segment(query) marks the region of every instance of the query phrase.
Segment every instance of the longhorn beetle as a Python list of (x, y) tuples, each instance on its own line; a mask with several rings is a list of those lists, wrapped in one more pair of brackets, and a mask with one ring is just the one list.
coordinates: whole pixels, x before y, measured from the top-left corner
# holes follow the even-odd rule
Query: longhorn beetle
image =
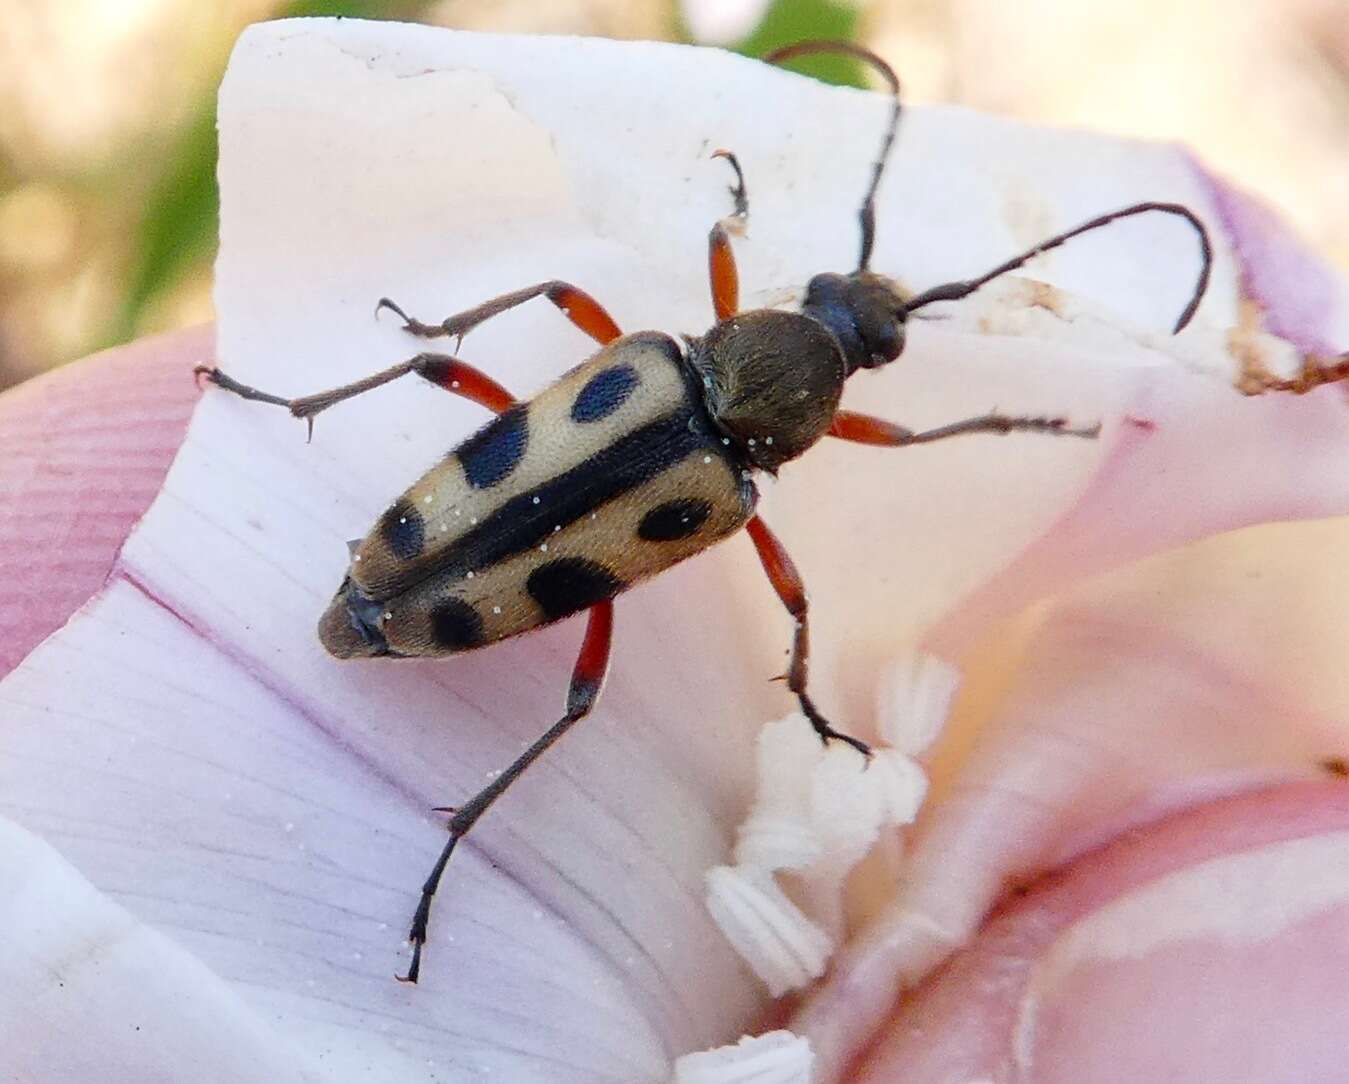
[[(496, 381), (453, 355), (425, 352), (352, 384), (300, 398), (284, 399), (241, 384), (213, 366), (196, 370), (210, 382), (247, 399), (274, 404), (309, 422), (323, 410), (410, 373), (495, 411), (497, 416), (427, 471), (352, 548), (348, 572), (317, 628), (322, 645), (336, 658), (444, 656), (469, 651), (587, 610), (588, 621), (561, 718), (474, 798), (450, 812), (447, 840), (424, 885), (409, 933), (413, 956), (404, 981), (417, 982), (433, 896), (456, 844), (524, 771), (593, 707), (606, 674), (613, 626), (614, 596), (744, 528), (777, 595), (796, 623), (786, 684), (822, 740), (840, 739), (868, 756), (866, 743), (835, 730), (807, 694), (808, 608), (804, 583), (785, 548), (756, 514), (755, 471), (772, 474), (826, 436), (884, 447), (903, 447), (970, 433), (1032, 432), (1092, 438), (1100, 427), (1070, 428), (1062, 417), (1011, 417), (994, 412), (920, 432), (838, 407), (845, 380), (857, 370), (882, 367), (901, 355), (908, 316), (934, 303), (956, 301), (1070, 239), (1123, 218), (1155, 211), (1183, 217), (1199, 235), (1202, 268), (1193, 295), (1173, 328), (1178, 332), (1191, 320), (1209, 281), (1211, 248), (1203, 223), (1183, 205), (1151, 202), (1133, 204), (1059, 233), (976, 278), (934, 286), (913, 296), (869, 268), (875, 232), (874, 198), (896, 135), (901, 110), (898, 80), (888, 63), (847, 42), (809, 41), (766, 56), (770, 64), (810, 53), (841, 53), (863, 61), (883, 77), (893, 98), (890, 117), (860, 210), (861, 250), (856, 270), (812, 277), (799, 312), (738, 309), (738, 275), (724, 219), (709, 233), (709, 276), (716, 323), (705, 335), (677, 340), (654, 330), (624, 336), (601, 304), (573, 284), (553, 279), (503, 295), (432, 325), (415, 319), (386, 297), (376, 308), (394, 311), (414, 337), (462, 337), (483, 322), (541, 295), (602, 347), (594, 356), (528, 401), (517, 400)], [(734, 220), (749, 212), (744, 176), (734, 154), (718, 151), (736, 172)]]

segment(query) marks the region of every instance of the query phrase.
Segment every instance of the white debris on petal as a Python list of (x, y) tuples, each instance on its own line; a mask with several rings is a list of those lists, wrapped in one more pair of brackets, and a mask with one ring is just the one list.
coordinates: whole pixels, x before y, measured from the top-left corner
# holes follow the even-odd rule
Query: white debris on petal
[(706, 904), (712, 918), (735, 950), (764, 983), (773, 998), (806, 985), (823, 974), (833, 948), (831, 938), (789, 900), (767, 871), (738, 867), (715, 867), (706, 874), (707, 894)]
[(928, 749), (942, 729), (961, 681), (960, 671), (949, 663), (925, 652), (915, 651), (896, 662), (881, 693), (880, 713), (882, 741), (898, 750), (916, 756)]
[(734, 1044), (683, 1056), (675, 1061), (672, 1084), (810, 1084), (814, 1059), (808, 1040), (785, 1030), (778, 1030), (754, 1037), (745, 1036)]

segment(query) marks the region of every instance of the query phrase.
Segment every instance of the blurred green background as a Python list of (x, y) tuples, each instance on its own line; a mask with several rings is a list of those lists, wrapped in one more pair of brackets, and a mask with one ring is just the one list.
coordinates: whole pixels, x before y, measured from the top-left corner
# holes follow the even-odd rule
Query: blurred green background
[[(216, 225), (214, 94), (234, 39), (250, 21), (301, 15), (333, 15), (418, 21), (470, 29), (711, 42), (754, 55), (800, 38), (824, 36), (859, 40), (886, 56), (901, 72), (907, 101), (954, 101), (1028, 118), (1186, 141), (1217, 166), (1270, 200), (1330, 258), (1349, 267), (1349, 218), (1342, 213), (1343, 192), (1349, 191), (1349, 11), (1342, 0), (1258, 0), (1242, 5), (1196, 0), (1181, 6), (1156, 0), (1102, 0), (1086, 6), (1054, 0), (1025, 0), (1013, 6), (991, 0), (682, 0), (221, 0), (0, 0), (0, 389), (94, 350), (155, 331), (208, 320)], [(834, 81), (861, 83), (857, 67), (831, 58), (806, 69)]]

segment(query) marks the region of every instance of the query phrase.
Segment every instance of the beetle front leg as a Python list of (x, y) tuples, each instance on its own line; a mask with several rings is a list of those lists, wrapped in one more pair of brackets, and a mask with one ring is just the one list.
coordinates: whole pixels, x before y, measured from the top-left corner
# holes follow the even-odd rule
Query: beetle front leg
[(748, 212), (748, 199), (742, 170), (735, 155), (728, 150), (718, 150), (712, 155), (727, 160), (736, 174), (737, 182), (729, 189), (736, 204), (732, 215), (715, 223), (709, 234), (708, 270), (714, 311), (718, 321), (727, 320), (738, 313), (738, 273), (729, 237), (729, 231), (743, 232)]
[(753, 516), (745, 526), (754, 544), (761, 563), (774, 589), (796, 623), (790, 665), (786, 676), (789, 689), (796, 694), (802, 710), (824, 743), (834, 739), (845, 742), (869, 758), (872, 750), (864, 741), (835, 730), (818, 710), (806, 692), (809, 643), (808, 618), (808, 603), (802, 579), (786, 550), (758, 516)]
[(561, 280), (551, 280), (499, 296), (435, 324), (428, 324), (410, 316), (390, 298), (381, 298), (376, 307), (376, 313), (387, 308), (404, 321), (404, 331), (423, 338), (451, 336), (461, 341), (468, 332), (487, 320), (542, 295), (557, 308), (580, 330), (604, 346), (621, 336), (621, 332), (614, 320), (596, 300), (580, 288)]
[(613, 622), (613, 602), (605, 600), (591, 608), (584, 638), (573, 672), (566, 703), (566, 714), (537, 740), (503, 772), (464, 805), (454, 810), (448, 826), (449, 837), (423, 887), (410, 929), (409, 940), (412, 946), (412, 958), (407, 975), (397, 976), (402, 981), (416, 983), (419, 977), (422, 950), (427, 938), (431, 904), (447, 865), (458, 843), (486, 811), (524, 771), (576, 723), (589, 714), (599, 696), (607, 671), (611, 650)]
[(1034, 432), (1057, 436), (1071, 436), (1094, 440), (1099, 435), (1100, 423), (1084, 428), (1070, 428), (1065, 417), (1050, 417), (1007, 416), (994, 412), (924, 431), (914, 431), (877, 417), (845, 410), (838, 410), (828, 431), (829, 436), (859, 443), (889, 447), (898, 447), (932, 442), (950, 437), (975, 433), (1007, 434), (1013, 432)]

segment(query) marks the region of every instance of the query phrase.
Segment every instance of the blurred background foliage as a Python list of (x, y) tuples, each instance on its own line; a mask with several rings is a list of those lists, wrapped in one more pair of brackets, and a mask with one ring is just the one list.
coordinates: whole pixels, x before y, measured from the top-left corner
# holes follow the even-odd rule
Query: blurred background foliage
[[(260, 19), (321, 15), (418, 21), (468, 29), (693, 41), (723, 45), (753, 56), (807, 36), (860, 40), (889, 59), (901, 73), (908, 102), (950, 101), (1035, 120), (1185, 141), (1208, 161), (1266, 198), (1330, 258), (1349, 268), (1349, 218), (1342, 209), (1349, 186), (1349, 8), (1344, 0), (1186, 0), (1098, 0), (1089, 6), (1062, 0), (874, 0), (278, 0), (0, 0), (0, 388), (97, 349), (147, 333), (211, 319), (210, 278), (216, 235), (214, 95), (232, 43), (244, 26)], [(801, 67), (831, 81), (865, 85), (856, 64), (822, 58)]]

